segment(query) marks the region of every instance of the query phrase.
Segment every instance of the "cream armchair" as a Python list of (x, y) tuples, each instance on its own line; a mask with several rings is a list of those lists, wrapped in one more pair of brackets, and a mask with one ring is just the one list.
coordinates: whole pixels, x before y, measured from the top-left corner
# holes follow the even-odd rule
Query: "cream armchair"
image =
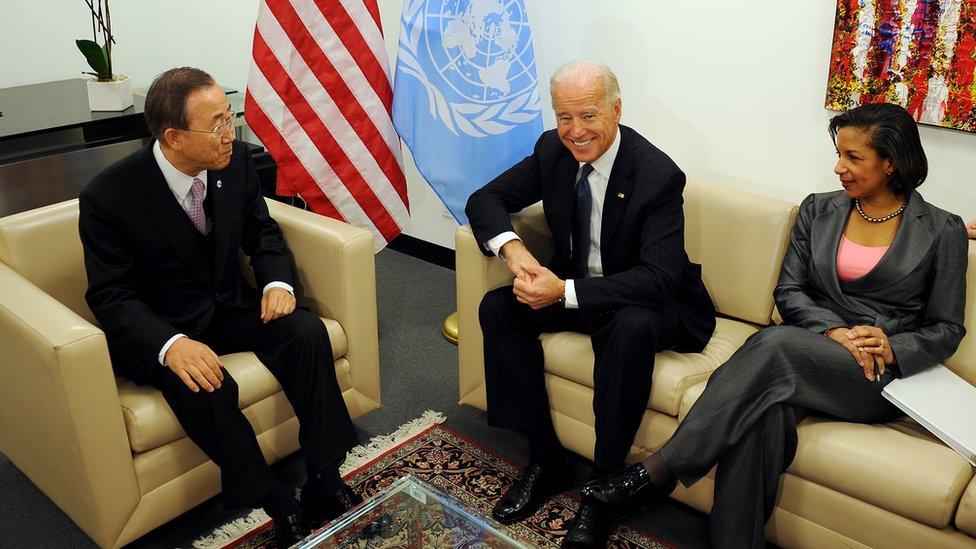
[[(0, 367), (0, 450), (101, 547), (120, 547), (220, 492), (218, 468), (188, 439), (158, 391), (113, 376), (105, 339), (85, 301), (86, 278), (78, 232), (78, 202), (73, 200), (0, 219)], [(271, 215), (279, 222), (298, 266), (300, 304), (321, 316), (332, 340), (334, 364), (343, 395), (353, 419), (380, 406), (380, 389), (373, 240), (367, 231), (269, 200)], [(270, 463), (297, 450), (298, 420), (275, 379), (250, 352), (222, 356), (223, 363), (240, 384), (240, 406), (256, 431), (261, 449)]]

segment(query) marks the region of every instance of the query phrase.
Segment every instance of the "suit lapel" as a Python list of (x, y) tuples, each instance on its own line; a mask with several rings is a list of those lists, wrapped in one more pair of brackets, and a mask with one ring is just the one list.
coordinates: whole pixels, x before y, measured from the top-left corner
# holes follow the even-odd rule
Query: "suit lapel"
[(607, 251), (612, 245), (613, 239), (630, 198), (633, 185), (634, 162), (630, 147), (631, 143), (629, 134), (624, 131), (624, 126), (617, 127), (621, 134), (620, 146), (610, 174), (602, 211), (600, 247), (602, 256), (606, 256)]
[(812, 258), (816, 275), (820, 281), (820, 285), (836, 303), (840, 304), (852, 312), (872, 317), (876, 316), (876, 311), (865, 306), (858, 301), (849, 298), (841, 289), (836, 266), (836, 259), (841, 236), (845, 227), (850, 211), (850, 200), (844, 193), (839, 193), (830, 203), (831, 209), (820, 214), (812, 222), (810, 232)]
[(213, 222), (213, 229), (215, 236), (215, 247), (214, 282), (219, 281), (224, 267), (226, 265), (229, 249), (230, 236), (229, 232), (231, 223), (229, 217), (232, 212), (232, 208), (228, 201), (229, 196), (223, 186), (223, 180), (227, 179), (228, 173), (227, 168), (214, 172), (208, 172), (208, 193), (211, 193), (214, 217)]
[(144, 213), (174, 249), (175, 253), (185, 262), (192, 272), (206, 281), (206, 264), (197, 244), (185, 212), (177, 201), (165, 180), (152, 152), (152, 142), (142, 152), (140, 160), (142, 176), (138, 178), (137, 184), (141, 186), (145, 194), (145, 199), (143, 205)]
[(811, 252), (815, 271), (821, 282), (821, 286), (833, 295), (840, 295), (840, 291), (836, 268), (836, 259), (840, 238), (846, 223), (849, 213), (849, 202), (845, 194), (839, 194), (830, 204), (830, 209), (818, 215), (814, 218), (810, 228)]
[(889, 249), (876, 266), (867, 274), (845, 285), (850, 291), (869, 291), (876, 292), (899, 282), (916, 269), (918, 265), (927, 255), (932, 245), (933, 239), (932, 235), (924, 223), (920, 219), (928, 214), (921, 197), (917, 192), (913, 191), (899, 227)]

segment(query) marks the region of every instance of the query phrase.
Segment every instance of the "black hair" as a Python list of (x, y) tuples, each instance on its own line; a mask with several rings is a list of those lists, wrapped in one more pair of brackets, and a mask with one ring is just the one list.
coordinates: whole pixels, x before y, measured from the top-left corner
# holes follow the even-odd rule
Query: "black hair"
[(165, 130), (169, 128), (184, 129), (188, 126), (186, 110), (186, 102), (190, 95), (196, 91), (216, 84), (214, 79), (207, 73), (199, 69), (191, 67), (181, 67), (168, 70), (155, 78), (147, 91), (144, 110), (144, 114), (149, 131), (157, 140), (162, 141)]
[(874, 149), (880, 157), (890, 160), (894, 166), (893, 172), (886, 184), (895, 195), (905, 196), (923, 183), (927, 176), (928, 166), (927, 159), (921, 143), (917, 124), (911, 115), (902, 106), (886, 103), (877, 103), (858, 106), (846, 112), (833, 117), (829, 123), (828, 129), (835, 146), (838, 132), (841, 128), (850, 127), (862, 129), (869, 133), (868, 145)]

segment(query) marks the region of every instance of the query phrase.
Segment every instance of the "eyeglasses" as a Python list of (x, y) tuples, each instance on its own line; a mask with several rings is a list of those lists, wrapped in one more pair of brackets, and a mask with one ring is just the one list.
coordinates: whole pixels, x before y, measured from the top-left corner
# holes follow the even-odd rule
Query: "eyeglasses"
[(207, 133), (212, 134), (215, 138), (219, 138), (226, 132), (232, 132), (236, 117), (236, 113), (231, 109), (228, 116), (219, 124), (211, 130), (197, 130), (185, 128), (181, 130), (199, 133)]

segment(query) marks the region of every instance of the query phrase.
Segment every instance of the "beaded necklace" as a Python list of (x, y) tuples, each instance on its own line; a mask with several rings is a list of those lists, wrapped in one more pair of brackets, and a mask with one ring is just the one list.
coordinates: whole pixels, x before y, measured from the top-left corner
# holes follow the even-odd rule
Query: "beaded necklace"
[(881, 223), (896, 217), (902, 214), (908, 205), (908, 199), (896, 210), (882, 217), (871, 217), (864, 212), (861, 206), (859, 198), (855, 198), (854, 202), (856, 210), (863, 219), (872, 223)]

